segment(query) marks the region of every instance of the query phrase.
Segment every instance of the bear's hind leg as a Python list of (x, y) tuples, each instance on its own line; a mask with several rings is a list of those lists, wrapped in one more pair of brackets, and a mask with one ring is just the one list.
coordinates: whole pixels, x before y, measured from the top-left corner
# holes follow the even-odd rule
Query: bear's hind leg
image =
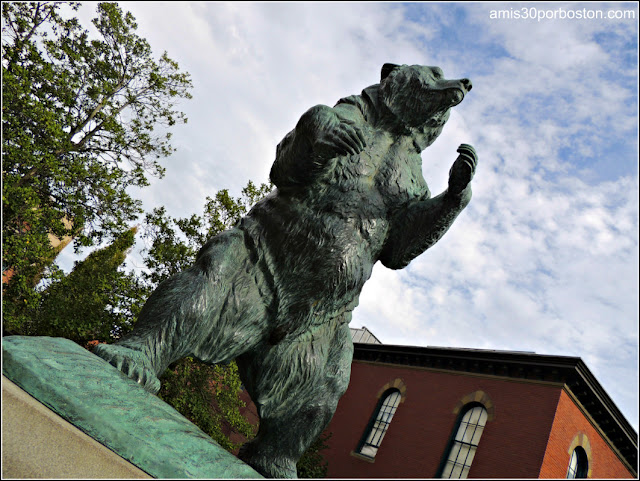
[(258, 434), (253, 440), (243, 445), (239, 453), (240, 458), (266, 477), (277, 478), (295, 478), (297, 474), (296, 465), (302, 455), (328, 425), (334, 413), (340, 398), (348, 386), (353, 349), (348, 323), (335, 320), (311, 334), (307, 333), (300, 338), (291, 342), (284, 341), (275, 346), (265, 346), (250, 356), (242, 356), (237, 360), (241, 375), (258, 409), (260, 421)]
[(330, 421), (335, 411), (335, 407), (322, 407), (316, 406), (281, 417), (261, 418), (258, 435), (251, 441), (243, 445), (240, 449), (238, 457), (264, 476), (270, 478), (297, 478), (297, 462), (305, 451), (315, 440)]

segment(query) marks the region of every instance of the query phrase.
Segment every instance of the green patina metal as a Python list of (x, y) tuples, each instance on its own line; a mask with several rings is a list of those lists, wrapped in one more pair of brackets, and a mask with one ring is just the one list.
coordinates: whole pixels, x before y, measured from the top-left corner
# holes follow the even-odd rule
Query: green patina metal
[(3, 355), (3, 374), (40, 402), (105, 446), (152, 476), (158, 478), (263, 478), (257, 472), (218, 445), (207, 435), (163, 401), (141, 388), (138, 384), (104, 361), (71, 341), (62, 338), (10, 336), (2, 339)]
[(147, 301), (131, 335), (115, 344), (98, 346), (94, 352), (154, 393), (160, 388), (158, 377), (170, 363), (190, 355), (210, 364), (237, 360), (241, 377), (257, 408), (261, 420), (257, 437), (242, 447), (239, 457), (267, 477), (295, 477), (298, 459), (330, 421), (339, 400), (348, 386), (353, 349), (348, 325), (362, 289), (377, 261), (390, 269), (400, 269), (437, 242), (472, 198), (470, 183), (478, 161), (473, 147), (462, 143), (450, 171), (448, 189), (433, 198), (422, 175), (421, 152), (439, 136), (453, 107), (460, 103), (472, 86), (468, 79), (446, 80), (438, 67), (384, 64), (380, 82), (363, 90), (361, 94), (343, 98), (332, 108), (320, 104), (308, 110), (278, 146), (270, 177), (277, 189), (257, 204), (235, 227), (211, 239), (201, 248), (194, 266), (162, 283)]

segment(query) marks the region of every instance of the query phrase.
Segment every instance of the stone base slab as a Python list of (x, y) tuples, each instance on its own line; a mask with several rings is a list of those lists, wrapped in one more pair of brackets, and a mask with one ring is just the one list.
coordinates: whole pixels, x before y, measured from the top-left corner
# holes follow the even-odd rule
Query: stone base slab
[[(228, 452), (170, 406), (144, 389), (100, 358), (67, 339), (43, 337), (9, 336), (2, 339), (3, 357), (3, 374), (12, 384), (3, 380), (3, 397), (6, 387), (8, 406), (3, 403), (3, 477), (90, 478), (107, 477), (112, 479), (130, 477), (183, 478), (262, 478), (260, 474)], [(28, 460), (44, 449), (42, 463), (34, 464)], [(105, 463), (112, 464), (109, 473), (100, 474)], [(15, 471), (5, 473), (5, 454), (10, 461), (7, 468)], [(39, 433), (38, 437), (39, 447), (31, 433)], [(66, 459), (59, 454), (68, 450), (69, 455)], [(92, 472), (88, 464), (97, 466)]]
[(12, 478), (65, 479), (100, 479), (151, 478), (149, 475), (102, 445), (40, 403), (8, 379), (2, 375), (2, 479)]

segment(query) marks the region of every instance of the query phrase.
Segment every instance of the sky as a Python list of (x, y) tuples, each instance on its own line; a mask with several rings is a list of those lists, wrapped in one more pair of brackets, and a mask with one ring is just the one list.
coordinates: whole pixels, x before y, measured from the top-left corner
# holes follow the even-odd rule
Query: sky
[[(379, 82), (381, 65), (387, 63), (441, 66), (447, 78), (471, 78), (474, 88), (454, 110), (439, 139), (422, 153), (424, 176), (433, 195), (443, 192), (459, 143), (473, 144), (479, 158), (471, 202), (442, 239), (403, 270), (392, 271), (377, 263), (353, 314), (352, 327), (365, 326), (386, 344), (511, 350), (580, 357), (638, 432), (638, 7), (636, 3), (383, 3), (119, 2), (137, 18), (139, 34), (148, 40), (157, 59), (164, 50), (193, 78), (193, 98), (178, 105), (190, 121), (173, 129), (173, 145), (178, 151), (165, 161), (166, 176), (144, 190), (132, 191), (147, 211), (163, 205), (174, 218), (202, 212), (206, 197), (225, 187), (236, 197), (249, 180), (266, 183), (277, 145), (307, 109), (318, 104), (333, 106), (338, 100)], [(95, 3), (85, 2), (78, 13), (84, 26), (95, 13)], [(592, 18), (599, 11), (618, 17), (632, 11), (633, 18)]]

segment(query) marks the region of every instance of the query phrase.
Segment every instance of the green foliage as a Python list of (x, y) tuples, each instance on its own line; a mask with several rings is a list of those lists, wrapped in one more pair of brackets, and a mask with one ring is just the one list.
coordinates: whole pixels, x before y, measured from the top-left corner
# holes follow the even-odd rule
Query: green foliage
[(38, 309), (32, 314), (35, 321), (35, 334), (56, 337), (65, 337), (83, 345), (92, 340), (105, 340), (119, 337), (131, 329), (145, 292), (134, 274), (125, 272), (120, 269), (125, 260), (127, 253), (133, 245), (136, 227), (120, 235), (113, 243), (92, 253), (84, 260), (76, 263), (71, 273), (47, 287), (42, 294), (42, 299)]
[(240, 413), (239, 409), (245, 405), (238, 396), (241, 385), (237, 365), (233, 362), (225, 366), (218, 365), (212, 366), (206, 365), (191, 358), (186, 358), (169, 367), (163, 377), (163, 384), (158, 396), (172, 406), (227, 450), (232, 451), (239, 446), (231, 442), (225, 431), (234, 430), (248, 438), (252, 437), (255, 433), (255, 429)]
[[(22, 308), (25, 319), (19, 334), (59, 336), (69, 338), (83, 345), (93, 340), (112, 341), (130, 330), (147, 296), (157, 284), (171, 275), (192, 265), (198, 250), (208, 238), (235, 224), (251, 205), (269, 192), (272, 186), (264, 184), (258, 188), (250, 181), (239, 198), (232, 198), (227, 190), (218, 191), (213, 198), (207, 198), (203, 215), (181, 219), (169, 218), (163, 208), (147, 215), (144, 232), (145, 239), (150, 246), (143, 253), (149, 272), (138, 274), (122, 271), (121, 267), (128, 251), (133, 246), (136, 229), (131, 229), (120, 235), (112, 244), (91, 254), (83, 261), (77, 262), (72, 272), (66, 276), (57, 268), (56, 278), (40, 295), (38, 303), (30, 309)], [(209, 366), (188, 357), (167, 369), (162, 378), (161, 397), (225, 448), (232, 451), (238, 447), (230, 441), (228, 434), (234, 431), (247, 438), (253, 437), (256, 429), (239, 413), (244, 404), (239, 397), (241, 383), (235, 363), (224, 366)]]
[[(12, 311), (3, 313), (5, 318), (5, 329), (14, 334), (65, 337), (83, 345), (92, 340), (98, 339), (105, 340), (118, 337), (123, 333), (131, 329), (141, 305), (141, 300), (147, 293), (135, 274), (126, 272), (121, 269), (127, 254), (133, 245), (137, 228), (132, 228), (122, 234), (111, 244), (90, 254), (82, 261), (77, 261), (72, 271), (66, 276), (58, 267), (51, 266), (47, 286), (38, 291), (38, 303), (33, 306), (24, 306), (18, 312)], [(13, 325), (6, 323), (7, 319), (14, 320), (16, 315), (24, 317), (23, 322)], [(6, 303), (10, 310), (14, 304)]]
[(30, 3), (2, 2), (2, 47), (3, 211), (3, 270), (10, 267), (15, 274), (3, 289), (4, 307), (14, 314), (8, 324), (19, 328), (22, 320), (20, 307), (36, 308), (40, 301), (38, 291), (34, 289), (44, 269), (56, 256), (47, 237), (73, 235), (76, 248), (116, 238), (141, 213), (140, 204), (127, 193), (127, 187), (148, 185), (147, 175), (160, 176), (165, 172), (157, 160), (173, 152), (167, 128), (156, 134), (153, 129), (187, 121), (185, 116), (174, 109), (176, 100), (190, 97), (191, 80), (165, 52), (157, 62), (152, 58), (150, 45), (135, 33), (137, 26), (131, 14), (122, 12), (116, 3), (99, 3), (94, 23), (99, 38), (92, 38), (76, 19), (63, 17), (60, 12), (72, 13), (79, 4), (59, 2)]
[(332, 433), (323, 432), (309, 447), (301, 457), (297, 464), (298, 476), (300, 478), (322, 478), (326, 477), (328, 469), (328, 463), (320, 452), (329, 447), (327, 443), (331, 437)]

